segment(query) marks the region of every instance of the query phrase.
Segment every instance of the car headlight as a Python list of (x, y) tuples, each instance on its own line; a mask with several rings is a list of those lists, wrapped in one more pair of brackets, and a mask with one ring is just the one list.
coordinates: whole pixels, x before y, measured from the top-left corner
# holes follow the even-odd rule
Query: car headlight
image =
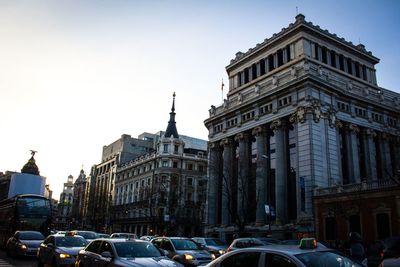
[(27, 247), (26, 245), (21, 243), (20, 245), (19, 243), (19, 247), (24, 250), (28, 248)]
[(218, 251), (220, 255), (221, 253), (221, 255), (225, 253), (225, 250), (219, 250), (220, 251)]
[(70, 258), (71, 258), (71, 255), (69, 254), (64, 253), (60, 253), (59, 256), (61, 259)]
[(184, 254), (185, 261), (186, 260), (194, 260), (194, 257), (192, 255), (188, 254)]
[(212, 260), (216, 259), (216, 255), (213, 253), (211, 253), (211, 258)]

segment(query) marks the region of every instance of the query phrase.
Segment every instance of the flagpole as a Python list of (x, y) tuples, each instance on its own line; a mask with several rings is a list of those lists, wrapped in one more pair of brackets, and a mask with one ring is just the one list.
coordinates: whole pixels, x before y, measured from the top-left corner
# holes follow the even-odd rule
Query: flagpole
[(223, 98), (223, 88), (224, 86), (223, 79), (222, 77), (221, 90), (221, 99), (223, 104), (224, 99)]

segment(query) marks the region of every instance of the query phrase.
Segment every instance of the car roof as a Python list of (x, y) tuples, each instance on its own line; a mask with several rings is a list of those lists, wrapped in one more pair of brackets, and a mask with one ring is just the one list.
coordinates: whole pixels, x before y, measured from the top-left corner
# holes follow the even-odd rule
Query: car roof
[(95, 240), (103, 240), (108, 241), (112, 243), (128, 242), (133, 243), (146, 243), (146, 244), (150, 243), (150, 242), (146, 240), (134, 239), (118, 238), (100, 238)]
[(288, 254), (292, 255), (296, 255), (310, 252), (325, 251), (333, 251), (335, 250), (324, 247), (318, 247), (314, 249), (303, 249), (296, 245), (275, 245), (271, 246), (264, 246), (254, 247), (244, 248), (240, 250), (236, 250), (238, 251), (259, 252), (279, 252)]

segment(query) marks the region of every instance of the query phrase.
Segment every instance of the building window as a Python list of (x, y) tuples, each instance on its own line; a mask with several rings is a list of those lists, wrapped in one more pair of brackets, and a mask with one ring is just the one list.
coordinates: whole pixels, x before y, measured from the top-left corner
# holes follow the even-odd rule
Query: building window
[(188, 170), (193, 170), (193, 164), (189, 163), (188, 166)]
[(168, 167), (168, 161), (167, 160), (163, 160), (162, 163), (162, 167)]
[(173, 164), (173, 168), (178, 168), (178, 162), (174, 161)]
[(191, 186), (193, 185), (193, 179), (192, 178), (188, 178), (187, 183), (190, 187)]
[(353, 215), (349, 216), (349, 228), (350, 232), (356, 232), (360, 234), (360, 235), (362, 234), (361, 232), (360, 217), (357, 213), (357, 215)]
[(334, 217), (328, 217), (326, 218), (325, 219), (325, 236), (326, 240), (336, 240), (336, 221)]
[(178, 153), (179, 147), (180, 146), (176, 145), (174, 147), (174, 152), (177, 153)]
[(164, 148), (163, 151), (164, 153), (168, 152), (168, 149), (169, 145), (168, 144), (164, 144)]

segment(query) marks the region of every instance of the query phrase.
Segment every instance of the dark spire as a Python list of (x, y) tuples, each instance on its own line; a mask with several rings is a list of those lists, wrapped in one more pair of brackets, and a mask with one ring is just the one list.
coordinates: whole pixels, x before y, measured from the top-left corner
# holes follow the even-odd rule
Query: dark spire
[(35, 162), (34, 156), (36, 152), (36, 151), (31, 150), (31, 157), (28, 161), (23, 167), (21, 170), (21, 173), (26, 173), (36, 175), (40, 175), (39, 170)]
[(175, 138), (179, 138), (179, 136), (176, 128), (175, 115), (175, 91), (173, 94), (173, 102), (170, 114), (170, 120), (169, 120), (165, 135), (165, 137), (169, 138), (169, 137), (173, 136)]

